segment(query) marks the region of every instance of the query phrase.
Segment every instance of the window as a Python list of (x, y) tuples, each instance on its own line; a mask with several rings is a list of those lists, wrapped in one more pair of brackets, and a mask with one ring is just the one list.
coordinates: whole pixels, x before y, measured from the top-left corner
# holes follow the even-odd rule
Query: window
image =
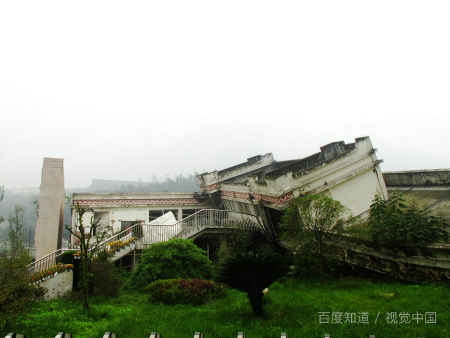
[(163, 211), (161, 210), (150, 210), (149, 213), (149, 222), (150, 222), (158, 218), (163, 215)]
[(183, 209), (182, 212), (182, 217), (183, 219), (195, 213), (201, 209)]

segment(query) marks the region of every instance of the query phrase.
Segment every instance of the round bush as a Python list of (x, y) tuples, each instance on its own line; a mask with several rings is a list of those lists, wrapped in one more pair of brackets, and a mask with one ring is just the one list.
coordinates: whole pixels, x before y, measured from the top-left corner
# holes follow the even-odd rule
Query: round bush
[(150, 283), (162, 279), (186, 279), (191, 278), (210, 279), (213, 273), (213, 263), (206, 257), (206, 252), (195, 245), (192, 240), (188, 240), (176, 238), (165, 242), (152, 244), (143, 254), (136, 269), (132, 275), (131, 282), (134, 288), (138, 289), (142, 289)]
[(189, 305), (197, 305), (204, 304), (207, 300), (224, 298), (227, 294), (227, 287), (223, 284), (217, 283), (210, 281), (206, 281), (199, 279), (179, 279), (175, 280), (160, 280), (150, 284), (145, 291), (151, 293), (151, 300), (157, 302), (163, 302), (170, 305), (178, 304)]

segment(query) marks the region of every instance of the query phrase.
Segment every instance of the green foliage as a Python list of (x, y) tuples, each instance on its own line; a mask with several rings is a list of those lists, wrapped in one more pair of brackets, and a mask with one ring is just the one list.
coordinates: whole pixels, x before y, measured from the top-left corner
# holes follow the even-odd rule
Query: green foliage
[(229, 233), (224, 236), (219, 242), (219, 248), (216, 253), (217, 257), (217, 262), (219, 264), (227, 259), (234, 254), (240, 253), (244, 254), (248, 251), (247, 248), (251, 245), (254, 231), (239, 227), (235, 229), (231, 229)]
[(19, 318), (19, 316), (25, 315), (29, 309), (31, 304), (44, 295), (45, 291), (43, 288), (39, 288), (33, 285), (28, 285), (28, 281), (23, 277), (26, 272), (26, 266), (31, 260), (29, 256), (24, 252), (21, 252), (19, 256), (13, 257), (8, 257), (6, 253), (0, 254), (0, 327), (6, 328)]
[(282, 239), (288, 242), (294, 247), (298, 248), (304, 246), (309, 253), (308, 256), (318, 267), (321, 275), (321, 283), (323, 287), (325, 266), (327, 261), (332, 261), (333, 252), (329, 249), (344, 239), (340, 235), (344, 230), (344, 224), (348, 225), (352, 225), (355, 221), (348, 209), (339, 202), (323, 194), (308, 194), (295, 199), (292, 205), (285, 212), (280, 226), (283, 232)]
[[(6, 189), (5, 191), (4, 186), (0, 186), (0, 202), (2, 201), (6, 192)], [(0, 222), (1, 224), (4, 220), (4, 219), (1, 215), (0, 217)]]
[(104, 250), (99, 250), (96, 255), (94, 259), (93, 259), (89, 268), (91, 287), (91, 291), (94, 296), (98, 296), (117, 297), (122, 283), (122, 279), (118, 270), (114, 265), (111, 259), (114, 253), (109, 253)]
[(235, 254), (244, 254), (250, 251), (259, 252), (265, 252), (269, 253), (274, 252), (273, 244), (269, 242), (265, 236), (258, 232), (238, 225), (237, 228), (232, 229), (215, 243), (219, 247), (215, 254), (215, 263), (217, 266), (230, 257)]
[[(321, 289), (317, 278), (293, 279), (288, 278), (282, 285), (279, 280), (270, 286), (270, 292), (264, 296), (264, 318), (253, 318), (248, 310), (248, 300), (246, 294), (230, 288), (227, 297), (216, 301), (197, 306), (169, 306), (163, 303), (150, 303), (148, 293), (122, 293), (118, 298), (96, 297), (91, 298), (92, 308), (84, 312), (82, 300), (55, 299), (47, 302), (38, 302), (26, 318), (21, 318), (11, 327), (6, 330), (0, 330), (0, 337), (4, 337), (10, 332), (20, 332), (31, 338), (55, 337), (57, 332), (69, 332), (75, 337), (103, 337), (106, 330), (117, 333), (119, 337), (148, 337), (150, 330), (158, 332), (165, 338), (192, 337), (194, 332), (200, 331), (207, 337), (236, 337), (236, 332), (244, 332), (249, 337), (269, 338), (280, 336), (280, 332), (287, 332), (290, 337), (324, 337), (324, 332), (330, 333), (332, 337), (368, 337), (372, 335), (385, 338), (412, 337), (448, 337), (450, 317), (448, 302), (442, 297), (449, 292), (448, 287), (407, 285), (403, 283), (373, 283), (335, 279), (330, 279), (326, 289)], [(321, 311), (330, 312), (330, 322), (332, 312), (342, 312), (355, 313), (363, 311), (369, 314), (369, 325), (351, 323), (339, 324), (320, 324), (318, 319)], [(423, 319), (417, 325), (415, 320), (408, 324), (392, 324), (385, 321), (385, 313), (394, 311), (412, 314), (430, 311), (437, 313), (437, 324), (425, 324)], [(388, 293), (395, 296), (387, 298)]]
[(63, 264), (73, 264), (74, 262), (73, 254), (77, 253), (77, 251), (66, 251), (59, 255), (58, 258), (59, 262)]
[(21, 254), (19, 253), (24, 250), (22, 240), (22, 230), (24, 225), (23, 218), (24, 209), (20, 205), (16, 205), (11, 216), (11, 211), (8, 219), (9, 223), (9, 229), (8, 234), (10, 245), (10, 251), (9, 253), (11, 257), (15, 257)]
[(213, 264), (207, 257), (205, 251), (194, 245), (192, 240), (187, 240), (175, 238), (168, 241), (159, 243), (152, 244), (143, 254), (136, 269), (133, 273), (131, 280), (134, 288), (141, 289), (150, 283), (160, 279), (196, 278), (209, 279), (213, 273)]
[(31, 263), (31, 258), (26, 251), (21, 251), (16, 257), (12, 257), (8, 256), (7, 252), (0, 253), (0, 285), (3, 285), (15, 280), (19, 279), (25, 275), (27, 271), (26, 265)]
[[(317, 262), (317, 256), (313, 252), (308, 244), (303, 244), (293, 255), (292, 263), (295, 265), (294, 276), (298, 278), (317, 277), (321, 276), (319, 264)], [(338, 274), (340, 270), (344, 268), (348, 265), (339, 258), (338, 254), (335, 249), (331, 248), (327, 248), (327, 253), (328, 254), (324, 255), (323, 264), (324, 275), (326, 274), (334, 276)]]
[(227, 288), (225, 285), (199, 279), (173, 279), (169, 280), (159, 280), (148, 285), (145, 289), (145, 291), (151, 294), (151, 300), (155, 302), (162, 302), (171, 305), (179, 304), (188, 305), (198, 305), (203, 304), (207, 301), (213, 299), (219, 299), (224, 298), (227, 294)]
[(262, 253), (256, 254), (251, 252), (243, 254), (237, 254), (230, 257), (221, 264), (214, 279), (214, 281), (226, 284), (231, 287), (246, 293), (250, 301), (254, 316), (262, 316), (263, 312), (262, 305), (263, 290), (268, 287), (278, 279), (287, 275), (290, 269), (286, 262), (284, 257), (275, 253)]
[(37, 198), (30, 203), (34, 206), (35, 210), (36, 216), (39, 217), (39, 198)]
[[(86, 233), (84, 224), (83, 223), (83, 216), (86, 212), (86, 209), (77, 203), (74, 210), (76, 214), (76, 225), (74, 230), (67, 225), (65, 227), (71, 234), (80, 240), (81, 279), (80, 285), (84, 295), (84, 308), (89, 309), (89, 303), (88, 299), (89, 295), (91, 273), (89, 273), (89, 269), (91, 262), (99, 247), (99, 245), (107, 235), (111, 228), (110, 226), (99, 226), (100, 218), (96, 220), (91, 216), (89, 233)], [(94, 243), (90, 244), (92, 238), (94, 239)], [(67, 200), (70, 200), (70, 197), (66, 197)], [(94, 237), (94, 229), (96, 234)]]
[(92, 294), (110, 297), (117, 297), (119, 293), (121, 282), (120, 277), (116, 269), (112, 263), (108, 261), (102, 261), (94, 259), (88, 271), (92, 274)]
[(29, 310), (31, 305), (44, 296), (45, 292), (45, 289), (41, 287), (37, 287), (33, 285), (28, 285), (28, 282), (22, 279), (17, 279), (1, 286), (0, 293), (0, 312), (3, 316), (0, 316), (0, 325), (3, 329), (8, 327), (16, 321), (21, 316), (26, 315)]
[(369, 232), (373, 241), (392, 246), (408, 244), (412, 244), (423, 247), (426, 243), (449, 242), (449, 233), (444, 229), (450, 226), (449, 222), (440, 217), (431, 216), (428, 211), (419, 209), (414, 201), (409, 207), (404, 204), (404, 200), (400, 195), (396, 194), (387, 202), (384, 201), (378, 193), (374, 199), (370, 209), (368, 223)]

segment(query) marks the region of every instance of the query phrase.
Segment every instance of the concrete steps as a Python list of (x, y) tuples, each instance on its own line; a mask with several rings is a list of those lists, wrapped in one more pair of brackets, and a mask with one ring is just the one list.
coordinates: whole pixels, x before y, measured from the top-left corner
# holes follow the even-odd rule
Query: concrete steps
[(136, 249), (136, 243), (132, 243), (123, 247), (119, 250), (115, 252), (113, 257), (110, 259), (113, 261), (115, 261), (125, 256)]

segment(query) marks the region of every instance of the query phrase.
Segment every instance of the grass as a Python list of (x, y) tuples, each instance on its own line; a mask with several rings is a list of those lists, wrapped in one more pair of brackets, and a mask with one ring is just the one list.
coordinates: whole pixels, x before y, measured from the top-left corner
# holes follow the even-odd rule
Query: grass
[[(73, 301), (61, 299), (36, 304), (28, 317), (22, 319), (14, 326), (6, 331), (1, 331), (0, 337), (4, 337), (9, 332), (26, 334), (27, 338), (42, 338), (55, 337), (57, 333), (63, 331), (73, 334), (74, 338), (87, 338), (102, 337), (106, 331), (115, 332), (122, 338), (131, 338), (148, 337), (152, 331), (159, 332), (163, 338), (174, 338), (193, 337), (195, 332), (201, 331), (206, 337), (229, 338), (236, 337), (238, 332), (244, 332), (248, 338), (271, 338), (280, 337), (280, 332), (286, 332), (291, 337), (324, 337), (324, 333), (330, 333), (333, 338), (367, 337), (371, 334), (378, 338), (401, 337), (450, 337), (449, 290), (447, 286), (428, 285), (422, 286), (393, 283), (372, 283), (355, 280), (344, 280), (330, 279), (326, 280), (325, 289), (320, 288), (320, 279), (310, 279), (294, 280), (289, 279), (284, 282), (274, 283), (270, 288), (270, 292), (264, 298), (264, 318), (253, 318), (248, 300), (245, 294), (235, 290), (230, 290), (228, 297), (222, 300), (213, 301), (201, 306), (170, 306), (162, 304), (153, 304), (148, 301), (149, 296), (144, 294), (123, 293), (120, 297), (112, 299), (97, 297), (91, 298), (91, 308), (88, 312), (83, 310), (81, 301)], [(426, 324), (422, 321), (405, 324), (386, 324), (386, 312), (436, 313), (436, 324)], [(368, 312), (368, 323), (323, 324), (319, 323), (319, 312), (341, 313), (355, 313)], [(374, 323), (379, 312), (378, 322)]]

